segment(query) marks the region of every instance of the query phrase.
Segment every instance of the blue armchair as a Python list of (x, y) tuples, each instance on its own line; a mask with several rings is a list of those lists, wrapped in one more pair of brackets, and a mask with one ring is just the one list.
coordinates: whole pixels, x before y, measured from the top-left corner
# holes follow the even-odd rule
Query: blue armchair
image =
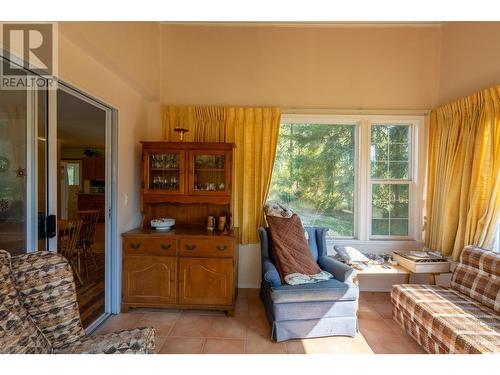
[(359, 293), (358, 287), (353, 281), (355, 270), (347, 265), (327, 256), (326, 237), (327, 228), (305, 227), (308, 237), (308, 244), (311, 252), (321, 269), (329, 272), (335, 277), (329, 280), (317, 283), (297, 285), (282, 284), (274, 260), (272, 248), (272, 242), (267, 229), (260, 227), (259, 232), (261, 243), (262, 269), (262, 278), (260, 294), (265, 306), (267, 317), (270, 323), (272, 338), (279, 342), (291, 339), (330, 336), (355, 336), (358, 332), (357, 312)]

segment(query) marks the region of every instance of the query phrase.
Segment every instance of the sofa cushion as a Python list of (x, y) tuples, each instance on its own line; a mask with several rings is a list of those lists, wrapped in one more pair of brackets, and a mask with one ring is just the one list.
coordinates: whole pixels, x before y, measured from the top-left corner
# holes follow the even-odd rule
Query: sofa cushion
[(11, 261), (10, 254), (0, 249), (0, 349), (0, 353), (9, 354), (20, 354), (24, 353), (35, 354), (45, 354), (53, 352), (50, 344), (43, 334), (34, 323), (25, 309), (20, 303), (19, 296), (14, 283), (11, 272)]
[(357, 301), (340, 301), (321, 301), (307, 302), (285, 303), (280, 303), (272, 304), (273, 315), (276, 321), (303, 320), (318, 319), (342, 317), (355, 317), (356, 315), (358, 305)]
[(477, 353), (500, 352), (500, 316), (493, 310), (479, 303), (473, 299), (450, 288), (438, 286), (411, 284), (412, 285), (396, 285), (392, 288), (391, 297), (394, 309), (403, 311), (405, 316), (411, 320), (412, 324), (420, 327), (431, 335), (431, 339), (447, 349), (449, 353)]
[(464, 294), (493, 309), (500, 314), (500, 254), (476, 247), (472, 246), (466, 246), (463, 251), (460, 258), (460, 262), (457, 266), (452, 276), (451, 287), (456, 290)]
[(344, 283), (334, 279), (329, 279), (329, 280), (311, 284), (293, 285), (283, 285), (279, 287), (271, 289), (270, 297), (274, 303), (308, 302), (325, 301), (348, 301), (358, 299), (359, 293), (359, 289), (355, 284), (349, 283)]

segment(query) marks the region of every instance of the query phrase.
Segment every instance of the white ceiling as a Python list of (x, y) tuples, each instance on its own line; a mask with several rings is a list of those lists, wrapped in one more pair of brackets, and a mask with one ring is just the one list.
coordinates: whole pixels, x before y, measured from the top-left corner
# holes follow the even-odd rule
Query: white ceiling
[(88, 148), (86, 147), (99, 148), (105, 147), (105, 112), (101, 109), (94, 106), (72, 95), (58, 89), (57, 118), (58, 140), (63, 147)]
[(160, 24), (169, 25), (182, 25), (187, 26), (191, 25), (198, 26), (214, 26), (218, 27), (222, 26), (235, 27), (289, 27), (298, 28), (303, 27), (310, 28), (325, 27), (329, 28), (338, 27), (406, 27), (439, 27), (448, 22), (444, 21), (359, 21), (327, 21), (323, 22), (319, 21), (315, 22), (305, 21), (286, 21), (280, 22), (272, 21), (243, 21), (239, 22), (229, 21), (225, 22), (215, 21), (161, 21)]

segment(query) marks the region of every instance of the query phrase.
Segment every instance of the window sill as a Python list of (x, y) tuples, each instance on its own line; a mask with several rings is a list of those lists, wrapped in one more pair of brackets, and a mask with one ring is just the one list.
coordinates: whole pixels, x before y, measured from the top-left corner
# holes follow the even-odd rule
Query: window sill
[(351, 246), (363, 252), (384, 253), (391, 252), (395, 250), (421, 250), (424, 246), (424, 242), (408, 239), (382, 240), (383, 239), (370, 240), (342, 239), (328, 238), (326, 239), (328, 252), (334, 252), (333, 245)]

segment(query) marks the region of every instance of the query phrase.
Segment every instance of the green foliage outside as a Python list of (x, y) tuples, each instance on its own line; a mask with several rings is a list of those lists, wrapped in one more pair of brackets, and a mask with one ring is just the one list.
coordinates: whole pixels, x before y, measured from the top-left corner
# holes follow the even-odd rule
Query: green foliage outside
[(352, 237), (354, 233), (354, 193), (355, 171), (355, 125), (292, 124), (281, 124), (280, 133), (269, 199), (278, 201), (287, 205), (299, 214), (304, 225), (324, 226), (330, 228), (330, 234), (334, 236), (347, 236)]

